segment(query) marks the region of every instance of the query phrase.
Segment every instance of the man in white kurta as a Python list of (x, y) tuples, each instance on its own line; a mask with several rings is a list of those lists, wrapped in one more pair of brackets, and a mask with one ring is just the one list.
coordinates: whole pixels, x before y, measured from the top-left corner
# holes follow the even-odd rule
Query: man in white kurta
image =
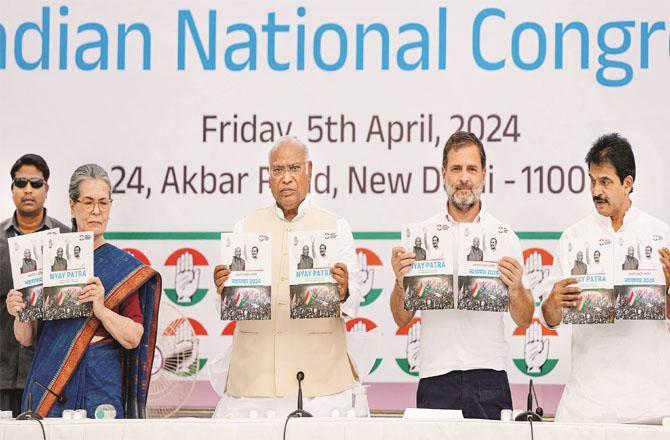
[[(630, 321), (618, 320), (613, 324), (573, 325), (571, 371), (555, 417), (558, 422), (586, 422), (659, 423), (664, 416), (670, 416), (670, 330), (666, 321)], [(632, 205), (629, 195), (632, 190), (635, 174), (635, 164), (632, 151), (627, 141), (617, 135), (607, 135), (598, 140), (587, 157), (592, 184), (591, 189), (597, 211), (570, 227), (562, 234), (561, 241), (570, 237), (585, 238), (599, 236), (611, 237), (613, 243), (632, 235), (644, 236), (654, 234), (659, 240), (667, 242), (670, 232), (667, 224)], [(545, 291), (552, 290), (542, 303), (542, 317), (548, 327), (553, 328), (561, 324), (563, 307), (574, 307), (579, 301), (579, 290), (571, 278), (562, 279), (561, 266), (559, 258), (553, 272), (558, 276), (547, 280)], [(666, 290), (670, 271), (670, 251), (662, 247), (658, 258), (666, 279)], [(614, 262), (615, 268), (621, 268), (621, 262)]]
[[(357, 377), (347, 354), (344, 322), (341, 317), (314, 319), (290, 319), (288, 232), (333, 229), (337, 232), (340, 250), (330, 271), (337, 283), (342, 315), (355, 316), (362, 297), (358, 283), (348, 274), (357, 270), (357, 261), (351, 228), (345, 220), (314, 205), (308, 196), (312, 167), (306, 146), (296, 138), (286, 137), (279, 140), (271, 150), (269, 164), (271, 176), (270, 186), (276, 203), (255, 211), (235, 224), (234, 232), (269, 232), (272, 236), (272, 300), (271, 319), (264, 321), (237, 321), (224, 390), (225, 394), (217, 408), (215, 416), (248, 417), (252, 409), (261, 413), (271, 409), (280, 417), (295, 409), (297, 389), (296, 373), (303, 370), (305, 378), (301, 386), (305, 397), (305, 409), (321, 416), (329, 416), (332, 409), (346, 410), (351, 404), (351, 389), (356, 383)], [(219, 294), (231, 269), (221, 264), (215, 268), (214, 278)]]

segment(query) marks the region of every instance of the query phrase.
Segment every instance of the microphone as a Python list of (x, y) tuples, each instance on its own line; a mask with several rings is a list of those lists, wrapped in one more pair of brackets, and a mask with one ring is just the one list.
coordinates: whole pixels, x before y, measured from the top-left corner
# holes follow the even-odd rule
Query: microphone
[[(542, 420), (541, 416), (543, 412), (542, 408), (538, 406), (537, 410), (534, 412), (532, 409), (533, 399), (533, 395), (535, 395), (535, 391), (533, 385), (533, 381), (534, 380), (530, 379), (529, 384), (529, 389), (527, 399), (527, 411), (520, 414), (515, 418), (515, 421), (532, 421), (541, 422)], [(537, 397), (535, 397), (536, 403), (537, 401)]]
[(297, 409), (289, 414), (288, 418), (295, 417), (313, 417), (310, 413), (304, 410), (303, 409), (303, 400), (301, 384), (305, 376), (303, 371), (299, 371), (296, 376), (298, 383)]
[(536, 414), (540, 417), (544, 417), (542, 416), (544, 415), (542, 407), (539, 406), (539, 401), (536, 394), (534, 387), (531, 382), (530, 386), (532, 390), (536, 405), (537, 404), (538, 405), (535, 410)]
[(66, 398), (65, 396), (58, 394), (57, 394), (48, 387), (37, 380), (33, 380), (33, 384), (37, 384), (38, 385), (46, 391), (56, 397), (58, 403), (65, 403), (67, 399)]
[(65, 396), (57, 394), (48, 387), (40, 382), (38, 380), (34, 379), (29, 388), (27, 400), (27, 410), (17, 416), (17, 420), (41, 420), (44, 418), (32, 409), (32, 389), (33, 385), (37, 384), (47, 392), (55, 396), (58, 403), (65, 403), (66, 401)]

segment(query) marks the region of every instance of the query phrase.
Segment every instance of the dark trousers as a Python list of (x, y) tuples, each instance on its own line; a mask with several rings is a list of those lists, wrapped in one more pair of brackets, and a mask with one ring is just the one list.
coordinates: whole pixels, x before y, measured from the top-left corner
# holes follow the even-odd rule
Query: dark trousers
[(486, 369), (462, 371), (453, 371), (443, 375), (420, 379), (417, 394), (417, 408), (462, 410), (464, 418), (472, 418), (500, 420), (501, 409), (512, 409), (511, 393), (506, 372)]
[(0, 392), (0, 409), (7, 411), (10, 410), (12, 411), (14, 417), (18, 416), (21, 412), (21, 404), (23, 389), (2, 389)]

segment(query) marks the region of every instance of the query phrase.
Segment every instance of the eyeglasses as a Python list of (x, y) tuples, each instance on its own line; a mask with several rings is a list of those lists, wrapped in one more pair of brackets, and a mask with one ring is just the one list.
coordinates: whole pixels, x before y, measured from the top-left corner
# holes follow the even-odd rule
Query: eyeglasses
[(26, 187), (29, 182), (33, 189), (38, 189), (45, 185), (46, 181), (41, 178), (34, 178), (18, 177), (13, 180), (13, 184), (18, 188), (22, 188)]
[(303, 172), (306, 163), (296, 163), (286, 166), (274, 166), (270, 168), (270, 173), (273, 178), (279, 178), (284, 176), (287, 170), (291, 176), (295, 177), (299, 175)]
[(99, 207), (100, 212), (108, 212), (110, 208), (112, 203), (112, 199), (105, 198), (103, 199), (95, 200), (91, 199), (77, 200), (76, 203), (82, 204), (86, 212), (93, 212), (96, 205)]

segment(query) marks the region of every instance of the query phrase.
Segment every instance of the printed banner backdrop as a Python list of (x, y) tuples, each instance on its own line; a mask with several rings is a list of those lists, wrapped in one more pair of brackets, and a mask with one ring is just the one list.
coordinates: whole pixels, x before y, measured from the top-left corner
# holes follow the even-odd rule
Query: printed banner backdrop
[[(222, 355), (232, 341), (226, 338), (217, 338), (231, 322), (219, 320), (216, 292), (211, 280), (214, 265), (218, 264), (219, 246), (218, 238), (209, 233), (191, 234), (193, 238), (181, 238), (169, 240), (153, 239), (150, 234), (113, 232), (108, 235), (116, 245), (141, 258), (159, 270), (164, 278), (164, 302), (177, 307), (186, 318), (198, 320), (206, 330), (198, 345), (203, 367), (206, 363), (206, 359)], [(357, 252), (365, 256), (367, 276), (372, 281), (359, 310), (359, 315), (346, 326), (349, 331), (356, 322), (364, 322), (367, 330), (377, 329), (383, 339), (375, 356), (374, 370), (369, 377), (369, 382), (400, 382), (415, 381), (419, 374), (410, 370), (408, 354), (412, 352), (412, 343), (418, 344), (418, 340), (411, 341), (408, 337), (410, 325), (401, 329), (394, 323), (389, 307), (389, 296), (395, 282), (390, 265), (391, 248), (400, 240), (387, 239), (382, 236), (396, 234), (357, 233)], [(506, 321), (507, 335), (512, 347), (508, 367), (512, 382), (524, 384), (529, 376), (536, 378), (538, 383), (560, 384), (566, 382), (569, 369), (570, 326), (551, 330), (541, 326), (539, 334), (532, 334), (532, 327), (527, 331), (517, 328), (510, 319)], [(527, 256), (536, 252), (549, 258), (553, 255), (541, 247), (552, 247), (555, 240), (523, 240)], [(178, 256), (189, 252), (193, 257), (194, 265), (188, 268), (178, 267), (176, 263)], [(532, 269), (540, 273), (536, 279), (548, 275), (551, 266), (547, 265)], [(535, 354), (535, 365), (528, 365), (531, 353)], [(190, 283), (179, 282), (180, 279), (194, 280)]]
[[(108, 238), (156, 267), (164, 277), (163, 300), (187, 317), (196, 331), (200, 362), (187, 372), (175, 371), (180, 380), (208, 381), (207, 360), (224, 354), (230, 342), (231, 323), (219, 321), (211, 270), (219, 261), (219, 235), (252, 209), (271, 203), (266, 165), (269, 145), (281, 135), (293, 134), (308, 142), (314, 166), (312, 195), (316, 203), (349, 219), (372, 282), (355, 324), (383, 333), (369, 382), (399, 383), (416, 381), (416, 328), (397, 328), (387, 306), (393, 283), (389, 251), (400, 242), (400, 224), (424, 220), (445, 206), (439, 174), (443, 143), (454, 130), (465, 129), (480, 135), (488, 152), (485, 208), (519, 232), (534, 285), (548, 275), (560, 231), (593, 211), (584, 157), (592, 142), (601, 134), (617, 131), (634, 145), (638, 170), (633, 197), (635, 205), (665, 220), (670, 220), (670, 205), (663, 203), (664, 171), (670, 161), (667, 103), (670, 99), (667, 77), (670, 73), (668, 9), (662, 1), (601, 1), (437, 2), (247, 2), (233, 1), (57, 2), (7, 0), (0, 5), (0, 169), (8, 173), (0, 213), (5, 218), (13, 213), (8, 172), (15, 159), (27, 152), (41, 153), (51, 165), (48, 213), (63, 221), (68, 219), (67, 189), (69, 176), (77, 165), (96, 161), (111, 173), (114, 200)], [(530, 376), (543, 385), (565, 384), (570, 370), (570, 327), (551, 330), (535, 325), (525, 332), (509, 322), (507, 333), (512, 343), (508, 367), (511, 383), (524, 384)], [(177, 264), (185, 253), (192, 265)]]

